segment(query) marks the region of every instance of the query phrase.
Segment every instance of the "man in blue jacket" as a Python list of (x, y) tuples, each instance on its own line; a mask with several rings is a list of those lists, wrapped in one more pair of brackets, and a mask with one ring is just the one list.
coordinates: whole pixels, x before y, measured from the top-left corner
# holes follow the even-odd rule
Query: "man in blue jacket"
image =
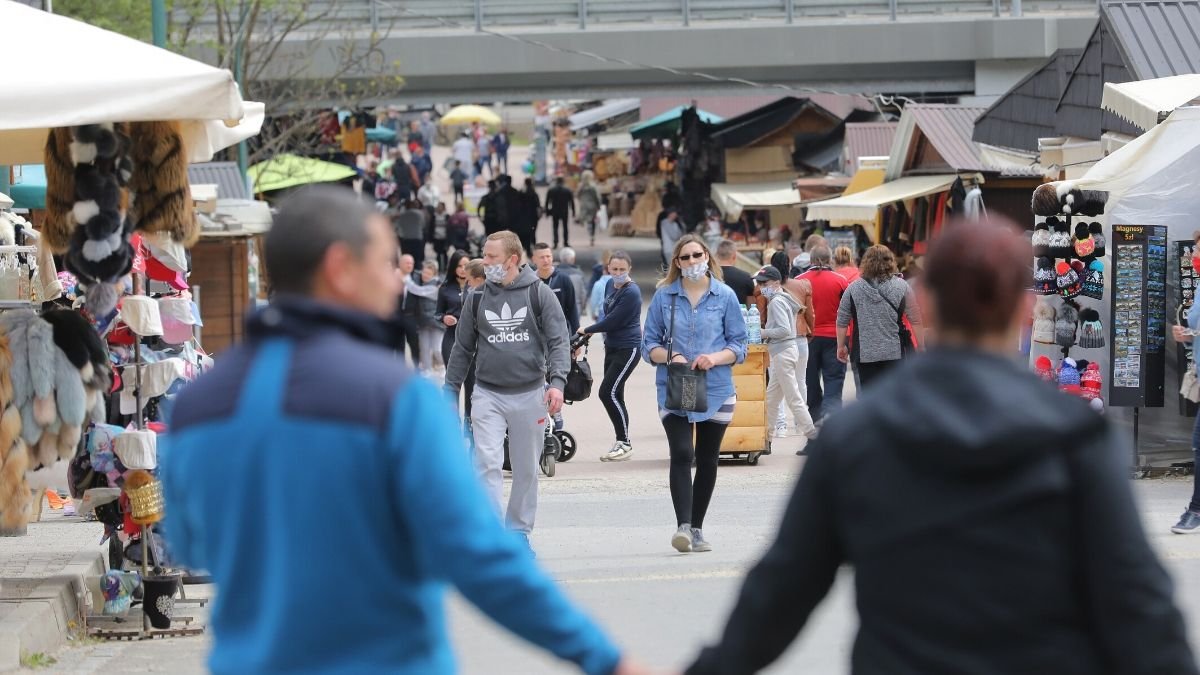
[[(565, 598), (535, 564), (528, 550), (502, 527), (471, 470), (453, 411), (436, 386), (416, 375), (395, 357), (385, 319), (394, 311), (398, 288), (395, 274), (396, 242), (386, 221), (342, 188), (312, 188), (287, 199), (266, 239), (265, 263), (275, 292), (272, 304), (249, 319), (246, 342), (226, 352), (214, 370), (180, 392), (161, 457), (168, 518), (165, 527), (173, 553), (185, 564), (210, 571), (220, 591), (211, 612), (214, 643), (208, 666), (214, 672), (383, 672), (426, 675), (456, 671), (444, 624), (443, 593), (450, 584), (499, 624), (592, 674), (636, 673), (600, 629)], [(356, 494), (377, 494), (387, 501), (364, 509)]]

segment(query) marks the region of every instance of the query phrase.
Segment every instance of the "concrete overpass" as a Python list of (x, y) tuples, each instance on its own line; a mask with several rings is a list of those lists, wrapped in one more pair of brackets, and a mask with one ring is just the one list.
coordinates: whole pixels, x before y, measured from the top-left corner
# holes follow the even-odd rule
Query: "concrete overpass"
[[(717, 78), (739, 78), (765, 84), (850, 93), (891, 93), (996, 97), (1060, 47), (1083, 47), (1097, 19), (1096, 0), (576, 0), (315, 0), (312, 7), (332, 9), (325, 29), (289, 37), (278, 58), (303, 58), (305, 77), (328, 78), (334, 74), (337, 50), (350, 39), (364, 45), (373, 31), (381, 37), (379, 58), (396, 63), (407, 84), (390, 101), (414, 103), (445, 101), (524, 101), (541, 98), (593, 98), (631, 96), (769, 93), (738, 83), (686, 74), (698, 71)], [(553, 49), (593, 53), (602, 59)]]

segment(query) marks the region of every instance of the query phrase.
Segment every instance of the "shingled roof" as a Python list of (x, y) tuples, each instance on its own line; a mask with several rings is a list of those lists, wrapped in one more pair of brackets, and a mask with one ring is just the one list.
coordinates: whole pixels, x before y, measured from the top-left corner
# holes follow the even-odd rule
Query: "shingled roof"
[(1032, 152), (1038, 152), (1038, 139), (1055, 136), (1056, 109), (1066, 84), (1083, 50), (1079, 49), (1058, 49), (1051, 58), (1016, 84), (983, 113), (975, 123), (973, 139), (978, 142), (1000, 147)]

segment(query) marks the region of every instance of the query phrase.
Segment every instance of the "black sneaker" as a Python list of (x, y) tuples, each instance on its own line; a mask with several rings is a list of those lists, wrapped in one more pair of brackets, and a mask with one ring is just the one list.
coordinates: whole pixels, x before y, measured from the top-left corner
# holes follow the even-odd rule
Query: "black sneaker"
[(1190, 534), (1200, 532), (1200, 512), (1189, 510), (1183, 513), (1180, 520), (1175, 526), (1171, 528), (1172, 532), (1178, 534)]

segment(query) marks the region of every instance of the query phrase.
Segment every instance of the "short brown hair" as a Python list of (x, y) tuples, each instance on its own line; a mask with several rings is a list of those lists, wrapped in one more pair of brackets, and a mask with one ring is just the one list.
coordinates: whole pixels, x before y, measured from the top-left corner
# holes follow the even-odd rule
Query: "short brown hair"
[(482, 259), (475, 258), (468, 261), (466, 271), (469, 277), (476, 279), (483, 279), (486, 277), (485, 270), (485, 265)]
[(515, 255), (520, 259), (523, 251), (523, 247), (518, 235), (511, 231), (507, 230), (503, 230), (493, 233), (487, 237), (487, 241), (497, 241), (502, 243), (507, 257)]
[(895, 257), (891, 250), (881, 245), (874, 245), (865, 252), (860, 265), (860, 272), (862, 277), (870, 281), (883, 281), (896, 275), (897, 269)]
[(951, 222), (934, 242), (925, 260), (924, 285), (936, 309), (940, 330), (952, 330), (971, 338), (1005, 332), (1022, 308), (1029, 280), (1029, 262), (1032, 257), (1032, 249), (1028, 237), (1022, 237), (1017, 226), (1005, 219), (993, 219), (981, 223)]
[(805, 240), (804, 250), (811, 253), (816, 247), (824, 245), (827, 247), (828, 243), (825, 237), (819, 234), (814, 233)]

